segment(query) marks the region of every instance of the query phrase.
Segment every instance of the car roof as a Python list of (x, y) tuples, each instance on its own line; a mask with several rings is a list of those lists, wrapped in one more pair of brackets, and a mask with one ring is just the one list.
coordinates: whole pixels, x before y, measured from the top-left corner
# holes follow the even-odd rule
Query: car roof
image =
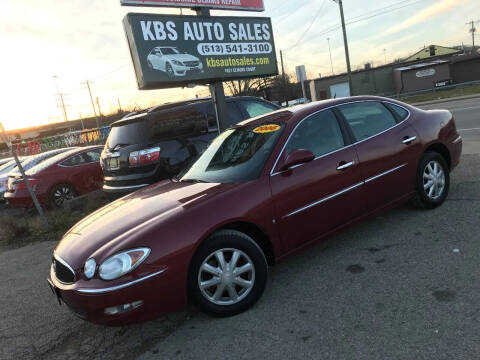
[[(137, 121), (142, 119), (149, 114), (162, 111), (178, 108), (191, 105), (198, 104), (208, 103), (212, 102), (212, 97), (204, 97), (202, 98), (198, 98), (181, 101), (173, 102), (155, 106), (136, 112), (129, 113), (121, 119), (111, 124), (111, 126), (119, 126), (123, 125), (132, 121)], [(258, 100), (267, 102), (276, 105), (266, 100), (257, 97), (251, 96), (226, 96), (227, 101), (253, 100), (258, 101)]]
[(70, 157), (82, 152), (95, 149), (99, 149), (99, 150), (103, 149), (103, 146), (97, 145), (92, 145), (94, 146), (78, 147), (56, 155), (39, 163), (26, 172), (30, 174), (37, 172), (41, 167), (45, 168), (49, 167)]

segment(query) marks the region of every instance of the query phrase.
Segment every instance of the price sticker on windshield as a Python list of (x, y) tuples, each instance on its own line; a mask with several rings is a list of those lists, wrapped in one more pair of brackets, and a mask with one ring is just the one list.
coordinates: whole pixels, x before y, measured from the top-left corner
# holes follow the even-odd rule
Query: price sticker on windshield
[(279, 130), (280, 128), (280, 126), (275, 124), (266, 124), (268, 125), (263, 125), (253, 129), (253, 132), (259, 134), (275, 132)]

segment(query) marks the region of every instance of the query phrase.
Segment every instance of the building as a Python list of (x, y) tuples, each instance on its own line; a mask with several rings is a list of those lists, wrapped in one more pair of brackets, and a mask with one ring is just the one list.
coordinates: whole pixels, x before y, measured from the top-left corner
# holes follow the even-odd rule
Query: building
[[(428, 90), (452, 84), (457, 84), (480, 80), (480, 55), (476, 53), (468, 55), (459, 50), (454, 53), (445, 50), (446, 55), (440, 55), (423, 59), (406, 62), (388, 64), (380, 67), (372, 68), (369, 63), (361, 70), (352, 71), (352, 87), (354, 95), (367, 95), (392, 96), (412, 92)], [(309, 81), (309, 85), (312, 101), (338, 97), (350, 96), (347, 73), (321, 78)]]
[(405, 62), (409, 62), (418, 60), (422, 60), (429, 59), (434, 57), (443, 56), (451, 56), (463, 53), (463, 51), (455, 48), (452, 48), (435, 45), (430, 45), (412, 55), (405, 59)]

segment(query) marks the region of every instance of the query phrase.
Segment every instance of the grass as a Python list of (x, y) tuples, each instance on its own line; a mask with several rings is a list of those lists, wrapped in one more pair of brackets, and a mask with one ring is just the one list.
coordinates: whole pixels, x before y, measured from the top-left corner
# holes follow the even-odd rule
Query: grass
[(20, 247), (37, 242), (60, 240), (65, 233), (74, 225), (82, 219), (96, 210), (108, 203), (111, 200), (101, 195), (88, 196), (86, 201), (82, 205), (80, 209), (73, 211), (68, 211), (65, 209), (46, 210), (46, 215), (50, 230), (46, 230), (42, 221), (35, 209), (10, 209), (5, 205), (0, 208), (0, 250), (7, 250)]
[(416, 103), (420, 102), (451, 98), (455, 97), (480, 94), (480, 85), (470, 85), (472, 86), (467, 86), (453, 89), (441, 90), (436, 91), (404, 98), (399, 99), (407, 103)]

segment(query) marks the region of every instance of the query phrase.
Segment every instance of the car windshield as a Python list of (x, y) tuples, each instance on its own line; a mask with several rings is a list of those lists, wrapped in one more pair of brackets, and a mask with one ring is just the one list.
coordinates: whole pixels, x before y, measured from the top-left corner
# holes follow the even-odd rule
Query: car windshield
[(0, 174), (10, 171), (15, 165), (15, 160), (12, 160), (6, 163), (1, 166), (0, 167)]
[(264, 166), (284, 128), (284, 124), (275, 121), (261, 124), (257, 123), (227, 130), (218, 136), (205, 151), (180, 180), (181, 181), (193, 181), (223, 183), (249, 181), (259, 177)]
[(179, 51), (175, 48), (161, 48), (161, 50), (162, 54), (167, 55), (179, 54)]

